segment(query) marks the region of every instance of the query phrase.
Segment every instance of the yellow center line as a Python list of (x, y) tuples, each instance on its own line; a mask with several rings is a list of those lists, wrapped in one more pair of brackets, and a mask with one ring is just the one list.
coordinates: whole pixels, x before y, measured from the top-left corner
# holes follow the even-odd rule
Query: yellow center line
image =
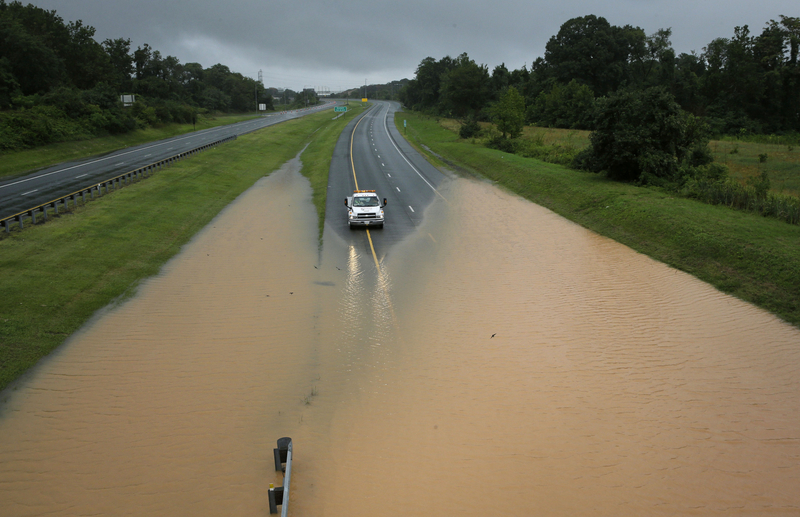
[[(365, 117), (362, 117), (356, 124), (351, 134), (350, 145), (351, 168), (355, 184), (355, 189), (358, 190), (358, 185), (356, 173), (354, 164), (353, 151), (353, 146), (354, 136), (357, 128), (359, 124), (363, 121)], [(380, 275), (381, 269), (379, 264), (371, 236), (368, 228), (366, 231), (370, 246), (374, 261)]]
[[(384, 276), (376, 253), (369, 229), (367, 227), (366, 232), (370, 246), (371, 251), (378, 274), (378, 283), (381, 290), (386, 298), (392, 317), (395, 328), (399, 330), (399, 326), (390, 295), (387, 289)], [(358, 185), (353, 156), (353, 143), (356, 130), (358, 126), (365, 117), (362, 117), (355, 125), (351, 134), (350, 143), (350, 151), (351, 167), (356, 189), (358, 191)]]
[(366, 232), (369, 242), (373, 257), (375, 262), (376, 268), (377, 268), (379, 273), (381, 273), (381, 269), (378, 261), (373, 243), (370, 233), (369, 229), (366, 229)]
[(357, 128), (359, 124), (363, 121), (365, 117), (361, 117), (356, 124), (351, 134), (350, 145), (350, 149), (351, 167), (354, 180), (355, 184), (355, 189), (358, 190), (358, 184), (355, 169), (353, 155), (353, 146), (354, 136)]

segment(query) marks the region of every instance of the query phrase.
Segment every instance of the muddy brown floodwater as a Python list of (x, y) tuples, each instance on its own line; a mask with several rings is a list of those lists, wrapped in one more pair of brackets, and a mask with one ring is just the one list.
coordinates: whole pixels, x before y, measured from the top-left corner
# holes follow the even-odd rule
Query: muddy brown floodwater
[(290, 514), (295, 516), (458, 515), (798, 515), (800, 509), (800, 332), (767, 313), (488, 184), (463, 178), (447, 182), (416, 233), (389, 250), (378, 250), (381, 268), (378, 272), (362, 231), (344, 238), (326, 227), (324, 249), (318, 252), (310, 190), (295, 161), (262, 180), (230, 206), (131, 300), (98, 316), (0, 401), (0, 516), (57, 515), (268, 515), (266, 487), (281, 480), (271, 466), (276, 438), (292, 436), (295, 450)]

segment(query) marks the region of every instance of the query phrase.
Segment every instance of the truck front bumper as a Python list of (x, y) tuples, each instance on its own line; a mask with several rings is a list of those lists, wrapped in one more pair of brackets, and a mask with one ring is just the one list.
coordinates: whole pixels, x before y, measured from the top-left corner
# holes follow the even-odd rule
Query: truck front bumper
[(349, 224), (352, 228), (352, 226), (383, 226), (384, 222), (384, 218), (353, 218), (349, 220)]

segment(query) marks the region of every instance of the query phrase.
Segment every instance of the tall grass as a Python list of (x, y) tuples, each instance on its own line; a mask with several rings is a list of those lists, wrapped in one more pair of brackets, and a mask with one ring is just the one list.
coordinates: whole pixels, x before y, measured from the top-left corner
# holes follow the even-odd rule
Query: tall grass
[(800, 198), (770, 192), (762, 193), (754, 186), (741, 184), (734, 180), (729, 179), (725, 181), (717, 181), (699, 182), (689, 188), (686, 194), (707, 203), (715, 205), (723, 205), (733, 209), (753, 212), (766, 217), (772, 217), (795, 225), (800, 224)]
[(781, 145), (797, 147), (800, 146), (800, 133), (794, 132), (780, 135), (769, 134), (771, 135), (759, 134), (749, 134), (734, 136), (723, 136), (718, 140), (725, 141), (738, 141), (754, 143), (777, 145)]

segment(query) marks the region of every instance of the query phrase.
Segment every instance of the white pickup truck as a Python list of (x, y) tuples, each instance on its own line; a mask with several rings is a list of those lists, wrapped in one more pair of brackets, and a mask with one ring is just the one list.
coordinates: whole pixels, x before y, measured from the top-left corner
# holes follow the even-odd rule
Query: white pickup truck
[(348, 223), (350, 228), (357, 226), (372, 226), (383, 227), (385, 220), (384, 212), (383, 208), (387, 205), (387, 198), (383, 199), (382, 205), (380, 199), (374, 190), (355, 190), (352, 196), (345, 198), (344, 202), (348, 212)]

